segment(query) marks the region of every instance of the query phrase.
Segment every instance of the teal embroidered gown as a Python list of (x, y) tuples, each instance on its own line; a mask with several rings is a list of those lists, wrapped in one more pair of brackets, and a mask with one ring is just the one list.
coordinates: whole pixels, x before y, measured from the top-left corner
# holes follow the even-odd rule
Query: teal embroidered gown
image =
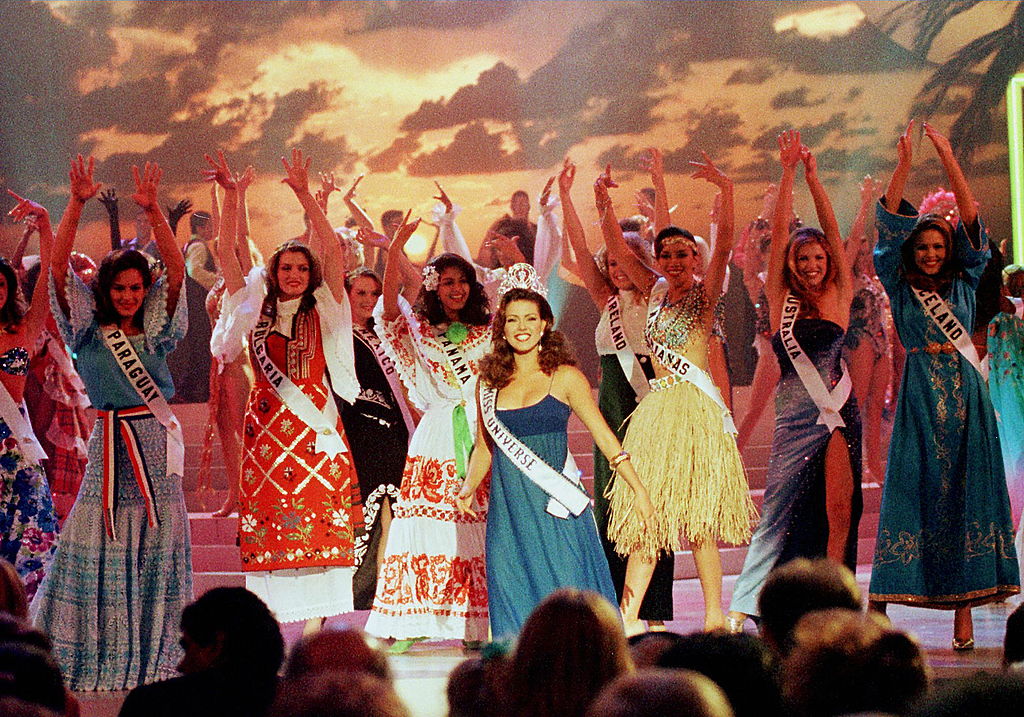
[[(494, 639), (510, 638), (518, 634), (526, 619), (539, 602), (559, 588), (570, 587), (598, 592), (616, 606), (616, 596), (591, 507), (579, 515), (562, 519), (546, 513), (548, 495), (513, 465), (497, 447), (492, 447), (493, 458), (486, 532), (486, 561), (491, 631)], [(495, 414), (505, 427), (550, 466), (560, 468), (565, 464), (568, 448), (567, 426), (571, 408), (549, 394), (538, 403), (518, 409), (498, 409)]]
[[(1019, 592), (1019, 576), (1009, 504), (996, 421), (986, 385), (977, 370), (957, 352), (926, 351), (946, 343), (946, 337), (924, 311), (902, 274), (900, 248), (917, 220), (915, 209), (904, 200), (895, 215), (880, 203), (877, 208), (878, 241), (874, 257), (877, 274), (889, 296), (896, 329), (907, 353), (895, 416), (869, 591), (871, 600), (948, 609), (994, 602)], [(954, 234), (953, 257), (961, 269), (943, 296), (965, 327), (974, 324), (975, 288), (989, 256), (986, 231), (980, 226), (980, 250), (974, 249), (961, 222)]]

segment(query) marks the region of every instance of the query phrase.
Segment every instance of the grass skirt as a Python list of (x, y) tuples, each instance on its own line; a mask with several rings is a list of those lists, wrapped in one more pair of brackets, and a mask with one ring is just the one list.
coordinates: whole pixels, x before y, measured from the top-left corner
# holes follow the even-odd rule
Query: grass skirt
[(631, 455), (631, 461), (653, 502), (655, 518), (646, 528), (642, 528), (634, 506), (633, 492), (624, 480), (614, 480), (610, 489), (610, 514), (608, 535), (621, 555), (637, 553), (649, 555), (680, 550), (682, 535), (692, 544), (722, 541), (738, 545), (749, 540), (756, 511), (748, 493), (748, 485), (734, 436), (723, 431), (721, 412), (711, 399), (690, 383), (680, 382), (662, 390), (652, 391), (643, 399), (630, 420), (623, 446)]

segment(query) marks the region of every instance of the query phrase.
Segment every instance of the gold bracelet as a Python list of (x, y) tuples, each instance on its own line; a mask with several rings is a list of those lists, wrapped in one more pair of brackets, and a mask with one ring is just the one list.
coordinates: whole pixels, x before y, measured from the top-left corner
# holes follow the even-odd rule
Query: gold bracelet
[(613, 458), (609, 462), (609, 466), (614, 472), (620, 464), (630, 459), (631, 457), (629, 453), (623, 450)]

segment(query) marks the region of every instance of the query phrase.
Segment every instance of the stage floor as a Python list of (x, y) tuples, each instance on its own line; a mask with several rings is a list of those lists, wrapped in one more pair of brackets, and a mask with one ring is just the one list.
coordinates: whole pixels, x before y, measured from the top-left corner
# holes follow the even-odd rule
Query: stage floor
[[(943, 679), (980, 670), (999, 670), (1006, 619), (1023, 598), (1016, 596), (1009, 601), (973, 609), (976, 647), (973, 651), (958, 653), (951, 650), (952, 612), (890, 606), (888, 614), (895, 627), (911, 632), (925, 649), (933, 678)], [(465, 656), (459, 642), (423, 643), (413, 646), (408, 653), (390, 658), (398, 692), (408, 706), (413, 717), (444, 717), (447, 712), (445, 689), (447, 675)], [(696, 579), (675, 580), (674, 589), (675, 620), (666, 625), (669, 630), (685, 633), (699, 629), (703, 622), (703, 606), (699, 584)], [(126, 693), (79, 693), (83, 717), (115, 717)], [(331, 619), (327, 626), (349, 624), (363, 626), (367, 613), (361, 612)], [(290, 646), (301, 635), (301, 625), (294, 623), (284, 626), (285, 637)], [(866, 594), (870, 566), (862, 566), (857, 575), (858, 582)], [(724, 597), (728, 602), (736, 576), (725, 576)], [(754, 630), (749, 621), (746, 629)]]

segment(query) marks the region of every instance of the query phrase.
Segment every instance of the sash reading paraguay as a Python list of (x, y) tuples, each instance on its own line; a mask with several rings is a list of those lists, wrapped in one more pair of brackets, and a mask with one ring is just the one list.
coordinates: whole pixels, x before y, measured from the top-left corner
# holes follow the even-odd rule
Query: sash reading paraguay
[(977, 350), (971, 339), (971, 335), (963, 326), (949, 305), (937, 292), (911, 287), (913, 293), (920, 303), (924, 312), (944, 334), (957, 350), (979, 373), (987, 382), (988, 372), (978, 356)]

